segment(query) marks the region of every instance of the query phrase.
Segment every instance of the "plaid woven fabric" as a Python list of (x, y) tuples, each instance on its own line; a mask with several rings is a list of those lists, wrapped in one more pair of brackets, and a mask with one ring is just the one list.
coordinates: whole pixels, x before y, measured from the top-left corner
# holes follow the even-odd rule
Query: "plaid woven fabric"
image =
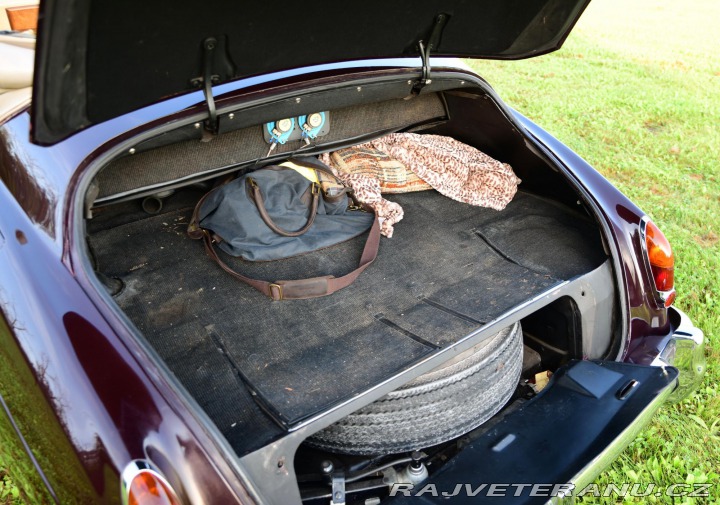
[(405, 193), (432, 189), (433, 188), (402, 163), (368, 144), (343, 149), (331, 153), (329, 160), (332, 167), (341, 172), (349, 174), (358, 174), (370, 176), (378, 180), (382, 193)]

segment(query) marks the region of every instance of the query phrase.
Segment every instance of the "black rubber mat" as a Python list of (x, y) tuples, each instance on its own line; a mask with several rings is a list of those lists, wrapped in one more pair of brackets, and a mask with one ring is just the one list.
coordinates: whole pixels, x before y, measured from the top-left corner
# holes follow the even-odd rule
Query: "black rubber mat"
[[(347, 399), (407, 367), (434, 350), (451, 344), (505, 311), (565, 279), (592, 270), (604, 260), (595, 226), (553, 203), (521, 192), (502, 213), (458, 203), (431, 191), (390, 197), (403, 206), (406, 218), (396, 225), (394, 238), (382, 240), (378, 259), (353, 285), (328, 297), (311, 300), (274, 302), (226, 274), (205, 255), (202, 244), (186, 238), (185, 229), (190, 211), (189, 207), (97, 232), (91, 239), (103, 273), (122, 278), (127, 286), (116, 300), (223, 431), (247, 425), (249, 440), (257, 430), (264, 432), (263, 441), (275, 436), (273, 429), (258, 421), (262, 409), (281, 425), (290, 425)], [(223, 256), (232, 266), (252, 276), (273, 280), (346, 273), (356, 266), (364, 241), (364, 236), (322, 251), (277, 262), (251, 263)], [(246, 442), (238, 441), (238, 452), (247, 452)]]

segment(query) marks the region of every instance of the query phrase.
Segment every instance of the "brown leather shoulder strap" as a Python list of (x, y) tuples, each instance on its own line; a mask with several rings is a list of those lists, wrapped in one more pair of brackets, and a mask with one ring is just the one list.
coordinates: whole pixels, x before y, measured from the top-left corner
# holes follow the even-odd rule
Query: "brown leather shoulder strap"
[(259, 214), (264, 223), (273, 231), (279, 235), (287, 237), (299, 237), (308, 231), (314, 222), (317, 213), (318, 207), (320, 188), (318, 183), (312, 182), (310, 186), (312, 198), (308, 220), (304, 226), (296, 231), (291, 231), (285, 230), (277, 225), (268, 213), (266, 209), (260, 188), (251, 177), (247, 177), (245, 180), (252, 193), (254, 202), (257, 208)]
[(351, 272), (341, 277), (327, 276), (294, 280), (280, 280), (273, 282), (269, 282), (244, 276), (231, 268), (221, 260), (214, 247), (212, 237), (207, 230), (201, 230), (206, 250), (209, 256), (225, 271), (237, 279), (253, 287), (276, 301), (316, 298), (331, 294), (352, 284), (363, 271), (376, 259), (380, 241), (380, 227), (378, 218), (376, 214), (374, 221), (368, 235), (358, 267)]

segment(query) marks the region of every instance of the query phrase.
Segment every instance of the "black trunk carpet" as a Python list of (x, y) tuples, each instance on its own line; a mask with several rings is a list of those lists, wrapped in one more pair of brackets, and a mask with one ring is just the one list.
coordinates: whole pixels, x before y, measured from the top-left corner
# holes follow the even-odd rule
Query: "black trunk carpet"
[[(435, 350), (450, 345), (492, 319), (561, 281), (594, 269), (605, 259), (595, 224), (562, 206), (532, 195), (519, 193), (506, 210), (499, 212), (458, 203), (433, 192), (390, 196), (404, 207), (405, 219), (396, 225), (394, 238), (382, 240), (378, 259), (353, 285), (328, 297), (310, 300), (272, 302), (260, 293), (229, 276), (207, 257), (201, 243), (187, 238), (185, 231), (191, 208), (178, 209), (97, 232), (91, 238), (102, 273), (122, 279), (127, 286), (115, 299), (241, 455), (260, 447), (281, 434), (280, 426), (289, 426), (357, 394), (403, 370)], [(281, 261), (252, 263), (221, 255), (233, 267), (252, 277), (274, 280), (343, 274), (356, 268), (365, 236), (321, 251)]]

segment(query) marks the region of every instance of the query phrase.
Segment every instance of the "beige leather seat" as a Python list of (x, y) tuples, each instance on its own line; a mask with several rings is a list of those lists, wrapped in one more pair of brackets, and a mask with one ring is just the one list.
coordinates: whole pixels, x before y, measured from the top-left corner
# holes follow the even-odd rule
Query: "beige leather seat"
[(34, 58), (34, 50), (9, 44), (5, 42), (0, 42), (0, 90), (17, 89), (32, 86), (32, 81)]
[(26, 36), (23, 34), (0, 34), (0, 43), (4, 43), (20, 47), (31, 49), (35, 50), (36, 44), (36, 38), (33, 36)]
[[(26, 39), (19, 44), (0, 40), (0, 121), (25, 107), (30, 103), (34, 61), (34, 49), (23, 45), (27, 43)], [(0, 36), (4, 39), (17, 39), (14, 37)]]

